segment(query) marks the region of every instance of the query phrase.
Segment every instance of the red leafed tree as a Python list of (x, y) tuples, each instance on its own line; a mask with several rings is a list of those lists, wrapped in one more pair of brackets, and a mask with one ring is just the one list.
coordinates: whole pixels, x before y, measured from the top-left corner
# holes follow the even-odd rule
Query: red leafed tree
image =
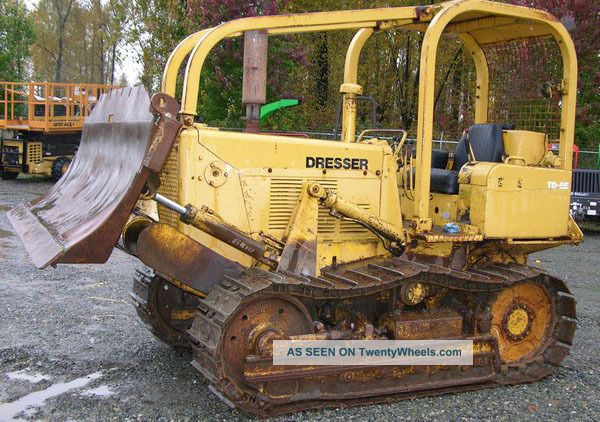
[(536, 8), (548, 11), (562, 21), (570, 32), (577, 51), (579, 68), (579, 84), (576, 141), (580, 147), (588, 149), (596, 149), (600, 138), (600, 1), (596, 0), (507, 0), (508, 3)]
[(202, 27), (211, 27), (230, 20), (243, 17), (269, 15), (277, 14), (280, 9), (284, 6), (282, 1), (272, 0), (244, 1), (238, 0), (189, 0), (187, 3), (189, 16)]

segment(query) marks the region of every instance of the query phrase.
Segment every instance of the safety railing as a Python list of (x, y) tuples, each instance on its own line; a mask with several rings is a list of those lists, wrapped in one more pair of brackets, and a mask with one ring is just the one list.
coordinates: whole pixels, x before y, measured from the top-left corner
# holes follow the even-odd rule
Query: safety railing
[(81, 130), (84, 121), (94, 104), (102, 94), (119, 86), (96, 84), (58, 83), (40, 82), (21, 83), (15, 82), (0, 82), (0, 129), (15, 130), (27, 130), (45, 132), (73, 132)]

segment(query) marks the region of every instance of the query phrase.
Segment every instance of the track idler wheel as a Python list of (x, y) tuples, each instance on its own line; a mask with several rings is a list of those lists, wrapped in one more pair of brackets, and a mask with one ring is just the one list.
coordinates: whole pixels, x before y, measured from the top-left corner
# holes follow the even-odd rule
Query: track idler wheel
[(191, 327), (198, 302), (198, 297), (184, 291), (156, 274), (150, 268), (138, 268), (135, 275), (131, 296), (135, 304), (138, 315), (143, 322), (158, 339), (179, 351), (190, 351), (191, 347), (187, 330)]
[(515, 363), (531, 357), (542, 351), (548, 340), (553, 324), (555, 312), (551, 297), (546, 288), (541, 283), (527, 282), (504, 288), (497, 296), (492, 306), (492, 325), (491, 332), (498, 340), (498, 344), (500, 357), (503, 362), (509, 364)]
[[(305, 306), (299, 301), (292, 298), (276, 295), (258, 298), (243, 305), (232, 315), (222, 338), (222, 367), (232, 385), (226, 390), (234, 401), (239, 400), (244, 390), (247, 392), (248, 385), (244, 382), (244, 363), (247, 355), (255, 355), (270, 356), (272, 352), (272, 344), (273, 340), (285, 339), (296, 335), (313, 333), (313, 321)], [(234, 392), (233, 385), (236, 387)]]

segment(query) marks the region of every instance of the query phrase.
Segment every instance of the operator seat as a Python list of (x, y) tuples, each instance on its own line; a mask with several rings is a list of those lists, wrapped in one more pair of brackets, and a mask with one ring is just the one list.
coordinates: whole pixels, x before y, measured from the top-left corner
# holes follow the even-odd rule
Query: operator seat
[(468, 151), (472, 149), (475, 160), (489, 162), (502, 162), (502, 158), (504, 154), (504, 145), (502, 133), (503, 126), (499, 124), (486, 124), (474, 124), (464, 133), (455, 150), (453, 165), (451, 170), (441, 169), (432, 167), (431, 172), (430, 191), (435, 192), (449, 194), (458, 194), (459, 187), (458, 182), (458, 174), (460, 170), (469, 160), (468, 155)]
[[(449, 154), (448, 151), (441, 149), (432, 149), (431, 168), (442, 169), (446, 169), (449, 158)], [(416, 148), (412, 148), (412, 157), (416, 159)]]

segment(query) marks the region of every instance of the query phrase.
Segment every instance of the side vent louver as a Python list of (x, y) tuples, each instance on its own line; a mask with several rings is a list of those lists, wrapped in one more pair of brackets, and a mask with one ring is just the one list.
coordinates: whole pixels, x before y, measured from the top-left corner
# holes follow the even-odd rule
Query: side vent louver
[[(296, 207), (303, 181), (302, 179), (294, 178), (271, 178), (270, 197), (269, 220), (269, 231), (285, 230), (295, 207)], [(327, 237), (332, 236), (337, 233), (365, 237), (371, 237), (372, 235), (367, 229), (351, 221), (342, 221), (329, 215), (329, 211), (325, 208), (319, 206), (318, 227), (318, 231), (319, 235)], [(318, 182), (326, 188), (336, 191), (338, 187), (336, 180), (319, 180)], [(357, 204), (366, 210), (370, 212), (370, 204)]]
[[(174, 200), (179, 200), (178, 195), (178, 141), (176, 141), (171, 150), (167, 160), (159, 176), (161, 184), (160, 183), (159, 193)], [(179, 220), (179, 214), (160, 205), (158, 207), (160, 221), (176, 228)]]

